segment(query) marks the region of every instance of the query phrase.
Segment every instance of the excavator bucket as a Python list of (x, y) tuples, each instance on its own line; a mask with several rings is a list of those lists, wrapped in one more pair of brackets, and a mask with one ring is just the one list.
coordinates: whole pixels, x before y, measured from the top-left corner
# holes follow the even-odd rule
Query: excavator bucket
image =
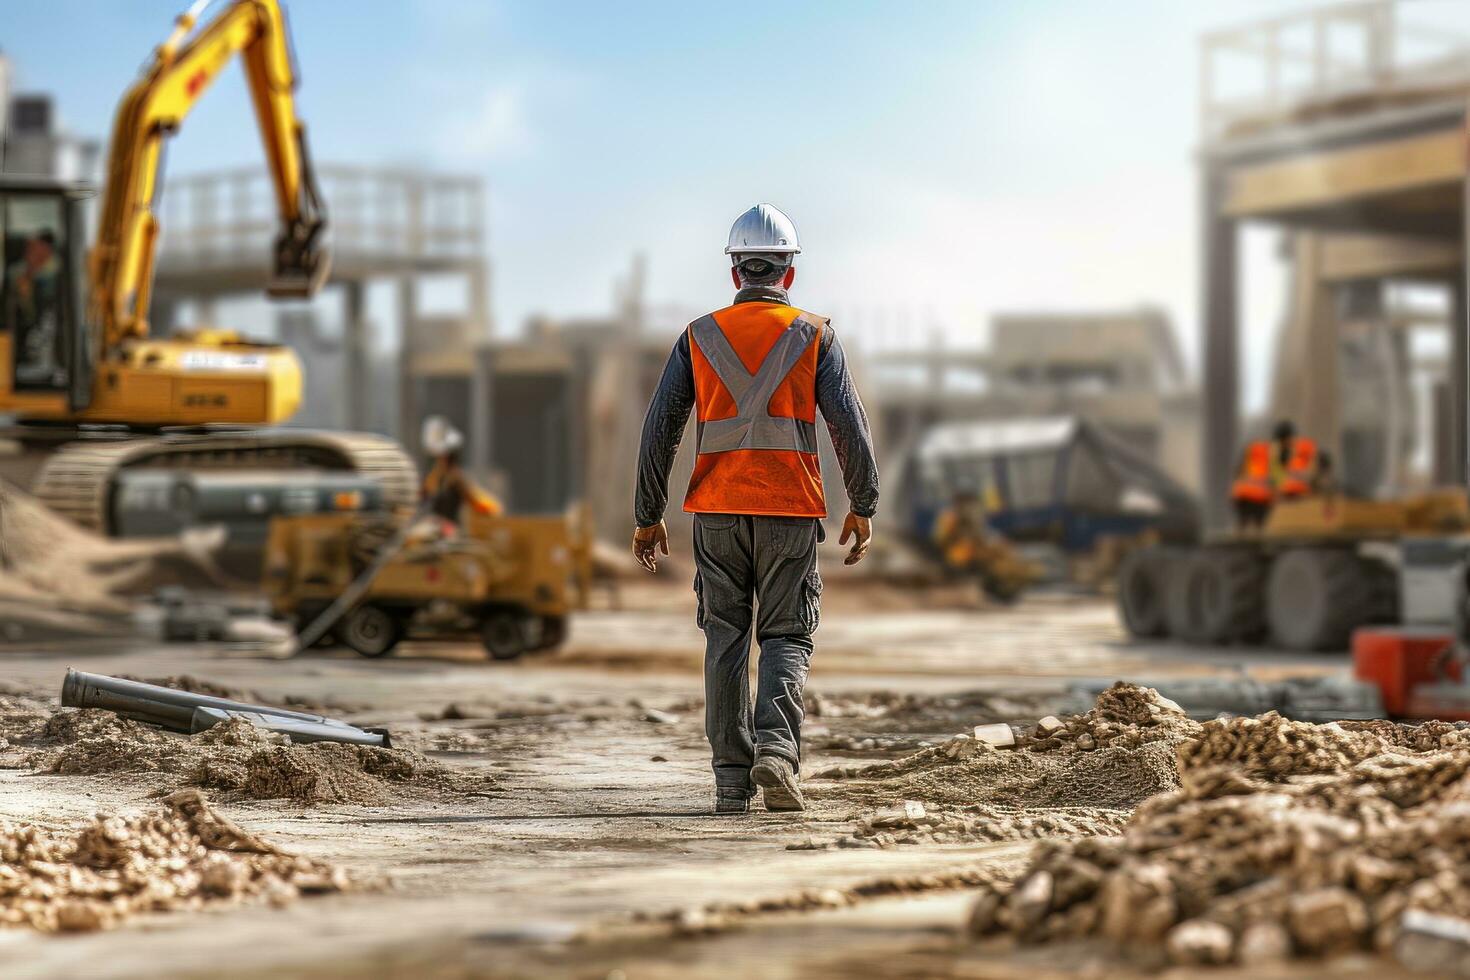
[(266, 286), (267, 295), (274, 299), (307, 299), (314, 296), (329, 276), (332, 264), (330, 251), (312, 251), (289, 263), (277, 261)]

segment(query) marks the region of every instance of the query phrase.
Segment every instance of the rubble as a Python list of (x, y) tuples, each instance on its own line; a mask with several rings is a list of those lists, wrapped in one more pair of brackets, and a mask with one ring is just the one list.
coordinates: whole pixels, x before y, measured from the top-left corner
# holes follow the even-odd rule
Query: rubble
[(1399, 937), (1394, 949), (1395, 958), (1409, 970), (1444, 975), (1470, 976), (1470, 919), (1454, 916), (1439, 915), (1418, 910), (1409, 910), (1403, 917)]
[(989, 725), (975, 726), (973, 736), (976, 742), (981, 742), (997, 748), (1006, 748), (1015, 746), (1016, 739), (1010, 725), (1003, 723), (998, 723)]
[(133, 818), (102, 814), (78, 833), (61, 833), (27, 823), (0, 822), (0, 923), (48, 932), (75, 932), (108, 929), (140, 913), (194, 909), (207, 906), (266, 903), (280, 907), (304, 895), (346, 891), (361, 886), (340, 869), (316, 860), (293, 855), (244, 830), (214, 810), (197, 790), (180, 790), (166, 797), (161, 812)]
[(1262, 964), (1291, 955), (1327, 956), (1355, 949), (1391, 953), (1400, 947), (1425, 960), (1440, 942), (1404, 935), (1413, 913), (1470, 917), (1470, 793), (1470, 758), (1463, 725), (1404, 726), (1382, 721), (1315, 725), (1268, 714), (1259, 718), (1230, 718), (1203, 723), (1197, 738), (1177, 743), (1179, 787), (1142, 802), (1118, 836), (1042, 842), (1014, 885), (984, 885), (972, 913), (971, 930), (980, 935), (1007, 935), (1027, 944), (1086, 937), (1107, 939), (1124, 952), (1159, 950), (1180, 967), (1222, 963)]

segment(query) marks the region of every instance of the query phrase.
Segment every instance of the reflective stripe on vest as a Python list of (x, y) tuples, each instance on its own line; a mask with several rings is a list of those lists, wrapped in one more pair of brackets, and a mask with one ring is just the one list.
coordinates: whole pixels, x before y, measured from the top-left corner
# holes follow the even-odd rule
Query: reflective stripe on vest
[(816, 372), (826, 320), (785, 304), (758, 301), (739, 303), (700, 318), (689, 325), (687, 335), (693, 373), (697, 424), (695, 460), (683, 506), (687, 512), (823, 518), (826, 514), (816, 431)]
[(690, 335), (736, 404), (737, 414), (730, 418), (699, 422), (696, 443), (698, 454), (719, 453), (742, 449), (784, 450), (815, 454), (818, 448), (815, 424), (801, 419), (771, 416), (768, 411), (769, 401), (820, 333), (820, 326), (803, 314), (799, 314), (770, 350), (756, 373), (751, 375), (712, 315), (704, 315), (689, 325)]

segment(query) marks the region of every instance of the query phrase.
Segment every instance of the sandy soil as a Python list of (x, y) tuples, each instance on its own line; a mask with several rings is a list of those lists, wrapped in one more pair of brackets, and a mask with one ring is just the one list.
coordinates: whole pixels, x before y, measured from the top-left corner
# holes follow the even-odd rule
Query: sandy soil
[[(289, 850), (366, 877), (387, 876), (388, 888), (304, 899), (287, 909), (251, 908), (144, 916), (111, 932), (62, 937), (0, 929), (0, 955), (10, 976), (374, 976), (610, 976), (847, 975), (873, 972), (875, 961), (896, 976), (1035, 976), (1039, 966), (1070, 973), (1097, 969), (1099, 953), (1081, 950), (996, 956), (959, 935), (972, 894), (938, 881), (914, 894), (821, 911), (756, 914), (707, 935), (697, 920), (667, 922), (664, 912), (850, 886), (891, 876), (940, 876), (979, 868), (998, 875), (1025, 862), (1027, 843), (931, 843), (885, 849), (787, 850), (809, 838), (846, 836), (872, 804), (830, 789), (812, 793), (813, 809), (802, 815), (713, 816), (699, 700), (700, 641), (684, 590), (629, 586), (621, 600), (642, 610), (598, 611), (580, 617), (563, 652), (510, 665), (490, 663), (472, 647), (423, 644), (379, 662), (331, 652), (278, 661), (238, 648), (90, 646), (5, 653), (0, 678), (15, 691), (56, 694), (66, 667), (149, 678), (187, 674), (225, 687), (349, 706), (338, 714), (354, 722), (390, 726), (399, 742), (493, 787), (476, 795), (405, 796), (381, 806), (246, 800), (219, 805), (227, 818)], [(1205, 675), (1244, 669), (1260, 677), (1344, 671), (1341, 659), (1128, 645), (1106, 604), (1041, 596), (1008, 611), (952, 607), (877, 610), (859, 591), (831, 587), (809, 690), (827, 701), (807, 722), (808, 768), (887, 758), (991, 720), (1032, 721), (1049, 710), (1069, 680)], [(158, 806), (147, 778), (48, 774), (19, 767), (0, 771), (0, 818), (63, 830), (84, 825), (99, 811), (138, 815)], [(1333, 963), (1334, 977), (1383, 966), (1367, 958)], [(881, 707), (905, 696), (917, 700), (901, 711)]]

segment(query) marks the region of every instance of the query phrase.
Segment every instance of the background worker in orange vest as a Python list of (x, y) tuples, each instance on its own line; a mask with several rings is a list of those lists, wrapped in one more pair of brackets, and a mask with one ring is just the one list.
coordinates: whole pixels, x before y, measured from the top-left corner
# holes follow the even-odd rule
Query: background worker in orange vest
[(1281, 499), (1293, 499), (1316, 493), (1319, 475), (1319, 453), (1315, 442), (1309, 438), (1297, 436), (1294, 424), (1288, 420), (1282, 420), (1276, 425), (1273, 435), (1275, 450), (1275, 483), (1277, 494)]
[(1273, 448), (1271, 443), (1261, 440), (1257, 440), (1248, 444), (1244, 452), (1231, 493), (1238, 525), (1241, 529), (1249, 530), (1261, 527), (1269, 514), (1275, 496), (1274, 488), (1272, 458)]
[(462, 468), (460, 458), (464, 436), (443, 416), (432, 416), (425, 420), (422, 443), (432, 458), (432, 464), (423, 481), (422, 496), (430, 512), (446, 524), (458, 528), (463, 509), (467, 506), (480, 515), (497, 516), (504, 510), (498, 500), (480, 487)]
[[(788, 305), (799, 239), (789, 217), (763, 203), (741, 215), (732, 228), (727, 249), (737, 291), (733, 305), (694, 320), (676, 341), (644, 423), (638, 468), (632, 553), (649, 572), (657, 571), (657, 553), (670, 553), (663, 517), (668, 497), (668, 476), (691, 410), (697, 412), (696, 459), (683, 509), (694, 514), (696, 619), (706, 636), (706, 732), (712, 748), (717, 812), (745, 812), (758, 785), (767, 810), (804, 810), (799, 783), (803, 702), (822, 587), (816, 559), (826, 508), (817, 453), (816, 414), (819, 409), (836, 449), (850, 505), (838, 543), (853, 542), (844, 564), (856, 564), (867, 553), (878, 500), (878, 474), (867, 417), (847, 369), (844, 354), (826, 319)], [(747, 668), (752, 636), (760, 645), (756, 695), (752, 706)]]

